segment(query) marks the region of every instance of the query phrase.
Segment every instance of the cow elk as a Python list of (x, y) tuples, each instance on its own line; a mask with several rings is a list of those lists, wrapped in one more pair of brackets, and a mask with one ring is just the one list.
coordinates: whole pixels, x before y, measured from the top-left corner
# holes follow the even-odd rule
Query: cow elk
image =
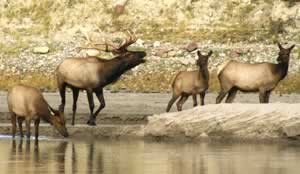
[(198, 49), (197, 53), (198, 57), (196, 63), (199, 69), (194, 71), (183, 71), (178, 73), (175, 78), (172, 84), (172, 93), (173, 91), (172, 97), (168, 104), (166, 111), (167, 112), (169, 112), (174, 102), (180, 97), (181, 97), (177, 103), (177, 110), (180, 111), (183, 109), (181, 108), (191, 94), (193, 97), (193, 107), (197, 106), (197, 94), (200, 94), (201, 104), (202, 105), (204, 105), (204, 101), (206, 90), (208, 89), (209, 85), (209, 81), (208, 60), (211, 55), (212, 55), (212, 51), (209, 52), (208, 55), (202, 55), (200, 51)]
[[(95, 121), (96, 117), (99, 113), (105, 106), (105, 102), (103, 94), (103, 88), (107, 85), (117, 81), (122, 74), (140, 64), (146, 62), (143, 58), (147, 55), (145, 51), (130, 51), (126, 48), (137, 41), (136, 37), (129, 33), (129, 38), (124, 42), (118, 46), (113, 45), (105, 43), (106, 49), (101, 51), (111, 52), (118, 55), (112, 59), (107, 60), (95, 57), (90, 57), (68, 58), (63, 61), (56, 69), (57, 81), (60, 94), (61, 98), (61, 102), (60, 109), (64, 111), (65, 103), (65, 97), (66, 87), (68, 87), (72, 90), (73, 94), (72, 121), (72, 125), (76, 124), (75, 123), (75, 117), (77, 105), (77, 101), (79, 94), (79, 90), (86, 90), (89, 104), (90, 112), (90, 117), (87, 124), (92, 125), (96, 125)], [(95, 93), (100, 103), (99, 108), (94, 112), (94, 106), (93, 93)]]
[(232, 60), (227, 61), (221, 65), (218, 71), (218, 78), (220, 83), (221, 91), (216, 99), (216, 103), (220, 103), (224, 97), (228, 94), (225, 103), (232, 103), (234, 99), (238, 90), (245, 92), (259, 92), (259, 99), (260, 103), (268, 103), (271, 92), (277, 85), (281, 80), (285, 78), (288, 72), (289, 63), (291, 50), (293, 49), (295, 45), (293, 45), (287, 49), (282, 47), (281, 43), (277, 43), (280, 50), (278, 56), (277, 61), (278, 63), (276, 64), (264, 62), (265, 63), (257, 63), (253, 64), (247, 63), (243, 63)]
[(12, 134), (15, 138), (16, 130), (16, 122), (18, 122), (20, 132), (20, 136), (23, 137), (22, 123), (25, 119), (26, 125), (26, 134), (27, 138), (30, 138), (30, 125), (32, 120), (34, 120), (35, 132), (35, 137), (37, 141), (39, 134), (39, 127), (40, 119), (44, 120), (52, 125), (57, 129), (59, 133), (65, 137), (67, 137), (68, 133), (65, 125), (65, 121), (63, 113), (52, 108), (49, 105), (44, 98), (39, 90), (35, 88), (29, 86), (21, 85), (17, 85), (12, 88), (8, 93), (7, 99), (8, 101), (8, 108), (11, 116), (12, 128)]

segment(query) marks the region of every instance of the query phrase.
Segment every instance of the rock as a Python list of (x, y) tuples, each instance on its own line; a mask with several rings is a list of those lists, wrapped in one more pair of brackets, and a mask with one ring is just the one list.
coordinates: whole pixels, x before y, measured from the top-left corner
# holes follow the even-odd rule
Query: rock
[(173, 50), (169, 52), (168, 51), (168, 55), (169, 57), (173, 57), (177, 55), (177, 52)]
[(191, 64), (191, 61), (188, 59), (180, 59), (180, 63), (184, 65), (188, 65)]
[(162, 44), (158, 41), (155, 41), (153, 44), (153, 47), (158, 47)]
[(235, 49), (237, 50), (230, 51), (229, 56), (231, 58), (235, 58), (240, 57), (243, 53), (244, 55), (243, 50), (239, 49)]
[(169, 49), (161, 49), (157, 50), (154, 54), (155, 56), (162, 57), (167, 57), (168, 56), (168, 52), (172, 50)]
[(213, 104), (182, 111), (181, 112), (165, 113), (148, 117), (148, 122), (145, 126), (145, 136), (149, 135), (157, 137), (167, 137), (174, 138), (185, 137), (194, 139), (198, 139), (200, 137), (221, 138), (226, 139), (230, 138), (255, 139), (259, 140), (268, 139), (284, 139), (287, 137), (295, 137), (300, 135), (300, 119), (299, 104), (274, 103), (270, 103), (266, 105), (258, 104), (239, 104), (235, 103), (230, 105), (226, 104), (215, 105)]
[(220, 53), (219, 56), (221, 57), (225, 57), (227, 55), (224, 53)]
[(142, 39), (138, 39), (135, 43), (137, 46), (142, 47), (144, 46), (144, 41)]
[(199, 136), (202, 137), (208, 137), (208, 135), (204, 132)]
[(193, 42), (191, 43), (186, 46), (186, 50), (189, 52), (191, 52), (197, 49), (198, 47), (197, 43), (195, 42)]
[(122, 5), (119, 4), (115, 6), (115, 14), (118, 14), (119, 15), (123, 13), (125, 9), (125, 7), (126, 6)]
[(289, 125), (287, 125), (284, 127), (283, 128), (283, 132), (289, 137), (291, 137), (300, 136), (300, 122), (296, 122), (298, 123), (293, 123)]
[(96, 49), (87, 49), (86, 52), (87, 56), (98, 56), (100, 53), (100, 51)]
[(189, 55), (185, 57), (179, 59), (180, 63), (184, 65), (194, 64), (195, 63), (195, 59), (190, 56), (192, 55)]
[(44, 46), (40, 46), (42, 47), (37, 47), (33, 48), (33, 53), (38, 54), (44, 54), (48, 53), (50, 49), (48, 48), (50, 47)]
[(129, 0), (117, 0), (115, 7), (115, 14), (120, 15), (124, 13), (125, 7), (128, 1)]

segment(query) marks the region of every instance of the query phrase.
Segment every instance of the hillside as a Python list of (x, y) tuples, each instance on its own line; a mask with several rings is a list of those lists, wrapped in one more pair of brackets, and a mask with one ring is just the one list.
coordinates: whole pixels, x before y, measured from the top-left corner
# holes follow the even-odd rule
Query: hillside
[[(197, 43), (200, 49), (206, 52), (211, 48), (214, 52), (210, 65), (211, 72), (226, 59), (231, 58), (250, 62), (275, 61), (278, 51), (274, 43), (278, 41), (290, 44), (298, 44), (300, 40), (300, 0), (294, 0), (200, 0), (151, 0), (147, 1), (133, 0), (92, 0), (88, 1), (80, 0), (63, 0), (59, 1), (45, 0), (0, 0), (0, 71), (2, 75), (1, 79), (0, 88), (6, 89), (17, 82), (28, 83), (34, 81), (33, 85), (39, 86), (45, 89), (55, 89), (55, 82), (53, 78), (53, 72), (58, 63), (66, 57), (87, 54), (83, 52), (77, 53), (75, 47), (112, 40), (118, 42), (125, 37), (124, 32), (128, 30), (134, 31), (140, 39), (135, 46), (142, 47), (147, 50), (149, 61), (144, 65), (139, 67), (129, 76), (125, 76), (126, 83), (124, 79), (115, 85), (116, 90), (124, 88), (135, 91), (167, 91), (173, 76), (179, 70), (193, 69), (195, 55), (188, 52), (183, 49), (190, 43)], [(292, 55), (291, 72), (299, 72), (299, 66), (300, 50), (297, 46)], [(45, 54), (36, 53), (35, 49), (41, 47), (46, 50)], [(152, 82), (141, 87), (132, 81), (144, 83), (145, 81)], [(296, 86), (282, 91), (289, 92), (297, 92)], [(298, 75), (291, 75), (289, 83), (298, 79)], [(100, 55), (100, 57), (111, 57), (111, 55)], [(213, 79), (213, 89), (217, 88)], [(166, 81), (165, 85), (161, 85), (160, 81)]]

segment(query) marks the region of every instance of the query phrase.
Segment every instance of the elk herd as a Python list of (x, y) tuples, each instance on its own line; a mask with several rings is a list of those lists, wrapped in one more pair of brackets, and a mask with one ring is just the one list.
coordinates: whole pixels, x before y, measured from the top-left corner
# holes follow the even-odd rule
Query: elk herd
[[(75, 125), (75, 118), (79, 93), (81, 90), (86, 91), (90, 113), (87, 125), (96, 125), (96, 117), (105, 106), (105, 101), (103, 92), (103, 88), (107, 85), (117, 81), (123, 73), (145, 62), (146, 51), (131, 51), (126, 48), (136, 42), (137, 38), (129, 33), (129, 37), (121, 44), (117, 46), (105, 43), (105, 48), (101, 51), (112, 52), (116, 56), (109, 60), (93, 57), (72, 57), (64, 59), (58, 66), (56, 70), (56, 75), (58, 88), (61, 100), (58, 110), (52, 108), (47, 102), (39, 90), (30, 86), (18, 85), (9, 90), (7, 98), (8, 108), (11, 116), (12, 130), (13, 138), (16, 133), (17, 122), (20, 132), (20, 136), (23, 137), (22, 124), (25, 119), (26, 127), (26, 137), (30, 138), (30, 126), (32, 120), (34, 122), (35, 132), (35, 138), (38, 139), (40, 118), (49, 123), (64, 137), (68, 136), (64, 114), (64, 110), (66, 102), (66, 88), (70, 88), (73, 96), (72, 117), (71, 125)], [(217, 75), (220, 85), (220, 91), (216, 99), (216, 103), (220, 103), (227, 94), (226, 103), (232, 103), (238, 91), (247, 92), (259, 92), (259, 103), (268, 103), (270, 95), (279, 82), (287, 75), (289, 66), (290, 54), (295, 45), (285, 48), (278, 42), (279, 52), (276, 64), (264, 62), (252, 64), (229, 60), (223, 63), (218, 69)], [(197, 95), (199, 95), (201, 105), (204, 105), (204, 101), (206, 92), (209, 87), (209, 79), (208, 60), (214, 52), (210, 50), (207, 55), (202, 53), (198, 49), (196, 64), (198, 69), (193, 71), (183, 71), (178, 73), (175, 77), (172, 83), (172, 95), (165, 112), (169, 112), (172, 106), (176, 101), (177, 110), (181, 111), (183, 105), (191, 95), (193, 99), (193, 106), (197, 106)], [(93, 94), (95, 94), (100, 104), (100, 106), (94, 111), (94, 106)]]

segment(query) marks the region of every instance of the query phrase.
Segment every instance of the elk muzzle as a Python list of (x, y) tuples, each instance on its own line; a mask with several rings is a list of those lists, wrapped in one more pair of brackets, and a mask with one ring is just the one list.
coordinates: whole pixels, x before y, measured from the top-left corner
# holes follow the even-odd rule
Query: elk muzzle
[(52, 124), (55, 128), (62, 136), (67, 137), (69, 136), (67, 129), (64, 123), (56, 121), (57, 120), (52, 120), (51, 122)]

